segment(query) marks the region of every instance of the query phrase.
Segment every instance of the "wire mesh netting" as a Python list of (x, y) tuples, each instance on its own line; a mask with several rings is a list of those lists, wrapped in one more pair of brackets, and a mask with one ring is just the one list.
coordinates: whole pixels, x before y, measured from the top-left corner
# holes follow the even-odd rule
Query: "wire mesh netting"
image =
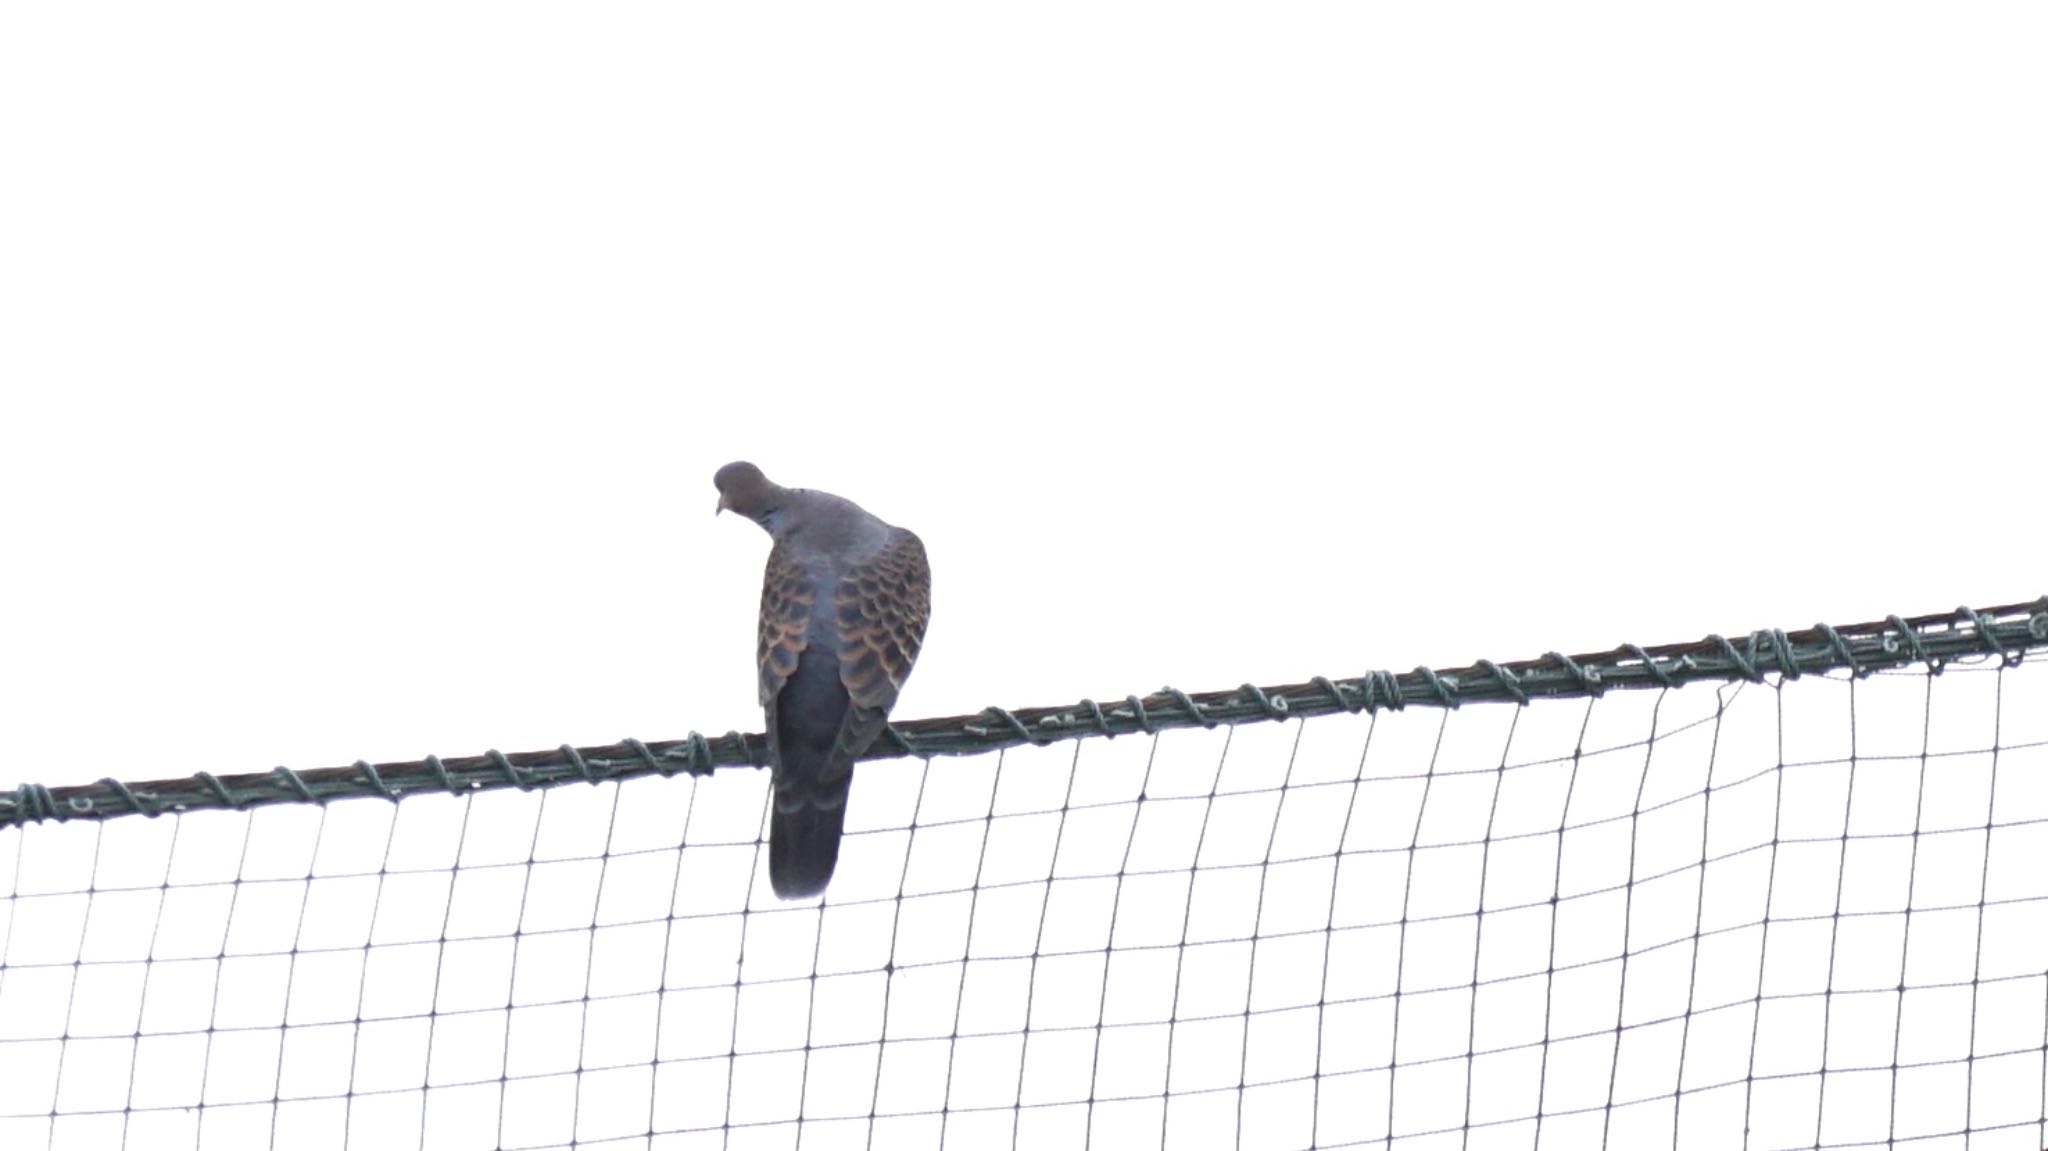
[(2048, 671), (2039, 660), (1989, 659), (1852, 676), (1840, 673), (1448, 708), (1415, 708), (1047, 743), (951, 759), (873, 761), (858, 769), (841, 864), (824, 903), (779, 903), (765, 878), (766, 775), (752, 771), (97, 820), (0, 828), (0, 1148), (1024, 1148), (1794, 1148), (1871, 1146), (2041, 1149), (2048, 1096)]

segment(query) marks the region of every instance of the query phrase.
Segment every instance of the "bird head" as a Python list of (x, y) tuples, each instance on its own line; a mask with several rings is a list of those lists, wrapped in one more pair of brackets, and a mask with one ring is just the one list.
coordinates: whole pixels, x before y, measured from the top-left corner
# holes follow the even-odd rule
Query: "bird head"
[(720, 494), (715, 514), (730, 510), (761, 523), (779, 507), (781, 488), (768, 479), (758, 467), (748, 462), (741, 461), (725, 465), (714, 475), (714, 484)]

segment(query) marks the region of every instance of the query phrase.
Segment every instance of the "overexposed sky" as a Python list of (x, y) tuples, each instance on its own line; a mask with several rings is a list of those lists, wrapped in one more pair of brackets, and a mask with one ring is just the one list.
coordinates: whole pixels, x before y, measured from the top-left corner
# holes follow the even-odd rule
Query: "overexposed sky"
[(784, 482), (838, 491), (924, 536), (936, 571), (934, 626), (899, 717), (1537, 654), (2029, 599), (2048, 587), (2039, 505), (2048, 255), (2048, 16), (2022, 3), (1941, 12), (1884, 5), (1083, 5), (9, 5), (0, 20), (0, 674), (0, 784), (244, 771), (757, 728), (751, 638), (764, 536), (713, 509), (712, 470), (747, 457)]

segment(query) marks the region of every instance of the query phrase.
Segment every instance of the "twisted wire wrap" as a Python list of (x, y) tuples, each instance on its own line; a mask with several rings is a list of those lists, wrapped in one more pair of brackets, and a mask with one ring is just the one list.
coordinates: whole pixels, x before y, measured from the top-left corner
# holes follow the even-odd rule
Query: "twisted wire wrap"
[[(1841, 672), (1857, 678), (1918, 663), (1937, 673), (1954, 661), (1989, 660), (2010, 668), (2048, 647), (2048, 596), (2026, 603), (1846, 626), (1817, 625), (1801, 631), (1757, 630), (1740, 645), (1717, 633), (1698, 641), (1647, 648), (1631, 643), (1603, 653), (1568, 655), (1553, 651), (1538, 659), (1396, 673), (1375, 669), (1347, 679), (1317, 675), (1302, 683), (1194, 693), (1171, 687), (1106, 708), (1092, 699), (1055, 707), (987, 708), (976, 715), (897, 722), (862, 757), (969, 755), (1000, 748), (1057, 741), (1405, 708), (1593, 696), (1611, 689), (1676, 688), (1695, 681), (1763, 683), (1772, 672), (1784, 678)], [(204, 809), (227, 809), (372, 796), (391, 800), (432, 788), (455, 794), (505, 787), (527, 790), (573, 781), (598, 782), (768, 763), (765, 736), (730, 732), (714, 741), (692, 730), (684, 739), (651, 743), (630, 738), (611, 745), (508, 754), (494, 749), (478, 755), (296, 771), (283, 765), (265, 773), (217, 775), (207, 770), (188, 777), (130, 783), (111, 776), (85, 785), (54, 787), (25, 782), (0, 793), (0, 827), (47, 820), (98, 819)]]

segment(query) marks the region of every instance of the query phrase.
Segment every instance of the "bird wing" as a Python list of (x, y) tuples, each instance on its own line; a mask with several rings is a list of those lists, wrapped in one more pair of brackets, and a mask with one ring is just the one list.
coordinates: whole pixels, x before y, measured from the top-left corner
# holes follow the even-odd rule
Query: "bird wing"
[[(770, 552), (765, 570), (760, 611), (758, 658), (760, 703), (769, 708), (795, 671), (808, 642), (809, 621), (816, 598), (816, 587), (803, 566), (792, 561), (786, 548), (778, 542)], [(774, 725), (771, 713), (769, 729), (772, 736)]]
[(922, 542), (913, 532), (898, 528), (893, 530), (872, 556), (844, 572), (834, 592), (838, 642), (839, 674), (851, 704), (837, 744), (849, 757), (861, 754), (880, 733), (917, 656), (928, 622), (930, 607), (930, 571)]

